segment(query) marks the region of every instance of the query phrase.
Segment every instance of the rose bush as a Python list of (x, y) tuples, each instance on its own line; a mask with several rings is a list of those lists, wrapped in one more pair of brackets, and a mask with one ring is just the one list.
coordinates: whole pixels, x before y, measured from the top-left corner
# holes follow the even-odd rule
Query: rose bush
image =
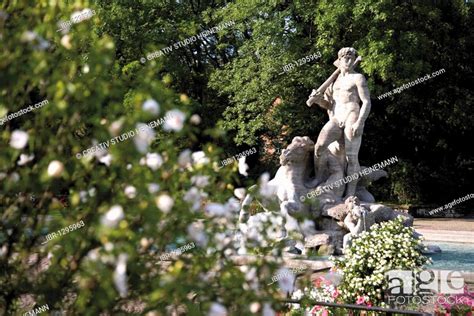
[[(192, 315), (258, 314), (273, 315), (286, 293), (278, 289), (278, 284), (267, 285), (281, 263), (261, 258), (244, 266), (236, 264), (237, 247), (234, 241), (240, 201), (233, 195), (235, 187), (250, 184), (237, 171), (245, 166), (244, 162), (230, 164), (220, 169), (219, 162), (225, 157), (217, 146), (223, 135), (217, 128), (202, 128), (200, 117), (194, 113), (197, 106), (187, 95), (173, 92), (169, 87), (173, 80), (158, 60), (141, 65), (138, 60), (124, 65), (115, 53), (116, 42), (99, 29), (104, 10), (87, 20), (57, 32), (57, 21), (83, 9), (79, 1), (73, 5), (40, 0), (35, 7), (19, 2), (4, 4), (0, 16), (0, 35), (2, 40), (0, 92), (0, 117), (42, 100), (49, 100), (47, 105), (6, 122), (0, 130), (0, 314), (26, 313), (36, 306), (48, 305), (51, 311), (79, 315), (117, 315), (125, 311), (151, 315), (174, 313)], [(274, 231), (260, 223), (253, 232), (258, 237), (252, 247), (267, 246), (266, 235)], [(44, 243), (46, 235), (80, 221), (86, 225)], [(162, 263), (160, 256), (192, 242), (197, 246)], [(76, 138), (76, 128), (87, 125), (87, 136)], [(272, 247), (271, 253), (279, 255), (279, 247)], [(94, 147), (85, 155), (77, 154)], [(159, 124), (147, 124), (158, 119)]]

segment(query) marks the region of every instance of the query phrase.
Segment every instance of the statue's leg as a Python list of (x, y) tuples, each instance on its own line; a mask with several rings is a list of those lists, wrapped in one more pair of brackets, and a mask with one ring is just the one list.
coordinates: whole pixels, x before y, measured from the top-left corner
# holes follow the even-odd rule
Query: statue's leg
[[(346, 175), (350, 176), (359, 172), (360, 171), (360, 167), (358, 159), (358, 155), (361, 144), (362, 138), (362, 133), (359, 135), (352, 136), (352, 132), (351, 129), (353, 121), (358, 117), (353, 113), (354, 117), (350, 116), (344, 130), (345, 143), (345, 147), (347, 160), (347, 171)], [(356, 191), (356, 188), (358, 180), (353, 180), (348, 183), (346, 187), (346, 192), (345, 197), (354, 196)]]
[[(345, 187), (344, 184), (338, 184), (342, 182), (340, 180), (344, 178), (344, 173), (341, 166), (340, 166), (338, 161), (333, 161), (329, 160), (330, 168), (330, 176), (326, 181), (324, 185), (327, 185), (336, 184), (332, 190), (331, 190), (338, 198), (342, 198), (344, 191)], [(332, 168), (331, 165), (334, 165), (337, 164), (337, 170), (336, 168)]]
[(316, 150), (314, 151), (315, 157), (320, 157), (322, 153), (326, 150), (329, 144), (339, 139), (342, 135), (342, 131), (338, 124), (332, 120), (329, 120), (320, 131), (317, 141), (314, 148)]
[(316, 186), (325, 179), (322, 179), (325, 169), (326, 160), (322, 156), (328, 149), (329, 144), (339, 139), (342, 134), (342, 130), (334, 121), (330, 120), (324, 125), (319, 135), (316, 143), (314, 149), (314, 154), (315, 180), (311, 184), (311, 188)]

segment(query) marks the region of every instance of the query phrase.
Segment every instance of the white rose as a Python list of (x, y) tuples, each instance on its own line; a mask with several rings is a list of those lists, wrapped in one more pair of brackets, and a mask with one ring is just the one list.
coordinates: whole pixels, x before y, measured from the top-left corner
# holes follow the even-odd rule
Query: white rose
[(132, 199), (136, 197), (136, 193), (137, 191), (135, 187), (130, 185), (128, 186), (126, 186), (124, 190), (124, 194), (130, 199)]
[(24, 31), (21, 36), (21, 39), (19, 39), (23, 42), (31, 42), (35, 40), (38, 36), (39, 35), (35, 32), (31, 31)]
[(99, 162), (100, 162), (106, 165), (106, 166), (110, 166), (112, 159), (113, 161), (112, 155), (108, 154), (107, 154), (103, 156), (99, 158), (98, 157)]
[(175, 109), (175, 110), (168, 111), (165, 115), (166, 119), (163, 125), (163, 129), (166, 131), (170, 131), (171, 130), (176, 131), (180, 131), (183, 127), (185, 119), (185, 114), (179, 110)]
[(17, 161), (17, 165), (22, 166), (26, 164), (32, 160), (34, 159), (34, 155), (20, 154), (20, 158), (18, 162)]
[(200, 188), (203, 188), (209, 184), (209, 176), (196, 175), (196, 176), (191, 177), (191, 182), (195, 185)]
[(201, 117), (197, 114), (195, 114), (190, 117), (190, 122), (195, 125), (199, 125), (201, 122)]
[(71, 41), (70, 43), (71, 37), (69, 35), (65, 35), (61, 38), (60, 42), (62, 46), (69, 50), (70, 49), (72, 48)]
[(115, 205), (110, 208), (108, 212), (103, 216), (101, 221), (103, 225), (112, 228), (116, 227), (119, 222), (124, 218), (124, 214), (123, 209), (120, 205)]
[(27, 133), (21, 130), (16, 130), (12, 132), (10, 140), (10, 146), (16, 149), (22, 149), (26, 146), (29, 137)]
[(223, 216), (227, 215), (228, 211), (227, 208), (223, 205), (219, 203), (209, 203), (205, 208), (206, 212), (211, 216)]
[(168, 213), (172, 208), (174, 204), (174, 200), (168, 195), (167, 194), (163, 194), (156, 198), (156, 204), (159, 209), (165, 213)]
[(154, 171), (155, 171), (159, 168), (160, 168), (163, 163), (163, 160), (160, 154), (156, 153), (147, 153), (145, 159), (145, 163), (148, 167)]
[(186, 149), (180, 153), (178, 159), (178, 163), (181, 167), (185, 167), (191, 164), (191, 151), (192, 150)]
[(260, 304), (258, 302), (254, 302), (250, 304), (250, 311), (253, 313), (257, 313), (260, 308)]
[(137, 123), (136, 126), (137, 131), (138, 129), (138, 133), (133, 139), (135, 146), (139, 152), (144, 153), (148, 151), (148, 147), (154, 139), (156, 134), (154, 130), (147, 125), (143, 123)]
[(226, 308), (222, 305), (218, 303), (213, 303), (207, 315), (210, 316), (227, 316), (228, 314)]
[(245, 197), (246, 193), (246, 189), (244, 188), (236, 188), (234, 191), (234, 195), (241, 200), (243, 200)]
[(64, 170), (64, 166), (62, 162), (55, 160), (54, 160), (48, 165), (47, 172), (50, 177), (57, 178), (61, 176)]
[(249, 168), (249, 167), (246, 163), (246, 157), (244, 156), (240, 158), (239, 157), (238, 163), (238, 167), (239, 173), (247, 177), (248, 175), (247, 171)]
[(150, 194), (153, 194), (159, 191), (160, 187), (159, 184), (155, 183), (149, 183), (147, 187)]
[(203, 151), (199, 151), (191, 154), (191, 158), (193, 163), (196, 164), (206, 164), (210, 161), (208, 157), (207, 158), (205, 154)]
[(109, 133), (113, 136), (118, 136), (122, 128), (124, 121), (124, 119), (122, 118), (120, 119), (115, 121), (111, 123), (109, 127), (108, 128)]
[(159, 103), (153, 99), (149, 99), (145, 101), (142, 106), (143, 111), (150, 113), (154, 115), (158, 115), (159, 114), (160, 108)]

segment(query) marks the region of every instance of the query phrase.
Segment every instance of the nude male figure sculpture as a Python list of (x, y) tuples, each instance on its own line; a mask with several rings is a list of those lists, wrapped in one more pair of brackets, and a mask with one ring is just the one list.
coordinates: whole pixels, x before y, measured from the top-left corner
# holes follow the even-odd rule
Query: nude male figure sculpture
[[(328, 149), (328, 145), (334, 141), (344, 139), (344, 144), (347, 163), (347, 170), (346, 175), (350, 175), (360, 172), (360, 167), (358, 159), (358, 154), (361, 144), (363, 130), (365, 122), (370, 112), (371, 105), (369, 93), (366, 80), (363, 75), (354, 71), (354, 64), (356, 60), (357, 53), (355, 49), (351, 47), (346, 47), (339, 50), (338, 55), (338, 59), (335, 64), (338, 68), (338, 74), (334, 74), (335, 80), (326, 88), (323, 95), (320, 90), (314, 90), (306, 103), (310, 106), (315, 103), (328, 110), (329, 120), (322, 129), (319, 135), (315, 146), (314, 157), (315, 170), (321, 169), (321, 155)], [(347, 183), (345, 198), (355, 195), (357, 180)], [(321, 179), (316, 178), (312, 185), (316, 186)], [(330, 81), (332, 76), (321, 87)]]

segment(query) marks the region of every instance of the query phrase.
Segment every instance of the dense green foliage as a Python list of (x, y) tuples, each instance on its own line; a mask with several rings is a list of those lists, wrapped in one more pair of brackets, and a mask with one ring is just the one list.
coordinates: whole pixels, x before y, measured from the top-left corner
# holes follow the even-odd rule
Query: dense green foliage
[[(269, 147), (283, 148), (297, 135), (307, 135), (315, 139), (328, 116), (322, 109), (306, 107), (304, 103), (312, 88), (322, 83), (333, 70), (332, 64), (340, 47), (354, 46), (364, 59), (359, 70), (368, 78), (372, 102), (372, 113), (367, 121), (360, 155), (362, 164), (370, 165), (396, 155), (402, 162), (390, 169), (391, 179), (376, 190), (379, 198), (409, 202), (442, 203), (458, 196), (472, 184), (473, 160), (470, 148), (465, 146), (473, 132), (472, 82), (473, 78), (471, 56), (474, 41), (470, 26), (473, 20), (472, 4), (461, 1), (391, 1), (387, 0), (289, 1), (261, 1), (239, 0), (234, 2), (214, 1), (185, 1), (178, 3), (125, 1), (120, 4), (100, 4), (106, 14), (100, 28), (117, 39), (120, 62), (125, 65), (149, 53), (190, 37), (224, 22), (236, 22), (233, 26), (156, 59), (162, 67), (160, 72), (167, 72), (174, 78), (172, 87), (191, 96), (203, 117), (205, 126), (216, 124), (230, 136), (223, 145), (227, 152), (236, 153), (250, 145), (258, 145), (262, 158), (250, 173), (255, 175), (265, 167), (272, 168), (277, 161), (276, 155), (269, 157)], [(377, 96), (443, 68), (446, 73), (380, 101)], [(285, 65), (319, 52), (321, 57), (284, 73)], [(270, 159), (274, 165), (265, 164)]]
[[(322, 83), (333, 70), (332, 65), (339, 47), (354, 46), (364, 59), (360, 68), (368, 79), (372, 102), (372, 113), (367, 120), (361, 154), (361, 163), (368, 165), (396, 155), (404, 162), (391, 168), (392, 182), (389, 194), (403, 201), (442, 201), (458, 195), (460, 188), (472, 186), (472, 151), (465, 145), (473, 134), (473, 95), (472, 91), (473, 73), (471, 57), (474, 41), (468, 26), (473, 22), (472, 8), (461, 1), (440, 2), (422, 1), (362, 1), (279, 2), (273, 5), (251, 2), (243, 9), (240, 1), (222, 10), (221, 16), (238, 22), (240, 26), (234, 34), (250, 33), (249, 38), (242, 38), (242, 45), (238, 48), (239, 56), (223, 69), (216, 71), (211, 78), (212, 87), (229, 97), (230, 105), (224, 113), (224, 127), (235, 131), (237, 143), (255, 144), (264, 134), (272, 138), (283, 135), (286, 143), (297, 135), (316, 136), (327, 117), (321, 109), (308, 109), (304, 102), (312, 87)], [(376, 97), (397, 87), (443, 68), (447, 70), (444, 74), (393, 96), (379, 101)], [(290, 72), (279, 75), (284, 65), (317, 51), (322, 53), (321, 61), (301, 66)], [(283, 103), (278, 110), (272, 110), (271, 103), (276, 96), (281, 96)]]
[[(267, 286), (276, 265), (260, 260), (243, 269), (232, 263), (230, 255), (237, 253), (232, 241), (237, 220), (238, 200), (231, 198), (234, 187), (230, 184), (238, 181), (236, 163), (219, 170), (221, 150), (214, 145), (219, 139), (219, 131), (205, 126), (193, 113), (191, 99), (185, 94), (177, 94), (171, 88), (173, 80), (157, 61), (144, 65), (137, 61), (123, 65), (114, 39), (104, 33), (94, 32), (109, 11), (98, 10), (92, 18), (73, 25), (69, 33), (56, 32), (58, 19), (68, 19), (72, 12), (84, 8), (80, 6), (51, 5), (48, 1), (40, 1), (36, 7), (26, 4), (5, 4), (1, 9), (1, 25), (2, 49), (0, 57), (1, 85), (0, 116), (8, 115), (46, 99), (47, 105), (4, 122), (0, 131), (0, 314), (20, 314), (47, 305), (50, 311), (62, 311), (76, 315), (118, 315), (128, 310), (165, 314), (167, 310), (183, 311), (188, 315), (201, 315), (220, 304), (233, 313), (250, 314), (248, 302), (266, 303), (268, 309), (280, 295), (276, 285)], [(77, 159), (76, 155), (94, 145), (135, 130), (139, 122), (150, 122), (165, 117), (171, 111), (184, 120), (172, 120), (174, 129), (164, 130), (167, 122), (157, 128), (147, 155), (137, 141), (143, 138), (137, 136), (110, 144), (108, 151)], [(192, 241), (197, 245), (184, 254), (163, 264), (159, 256)], [(144, 107), (148, 101), (151, 110)]]

